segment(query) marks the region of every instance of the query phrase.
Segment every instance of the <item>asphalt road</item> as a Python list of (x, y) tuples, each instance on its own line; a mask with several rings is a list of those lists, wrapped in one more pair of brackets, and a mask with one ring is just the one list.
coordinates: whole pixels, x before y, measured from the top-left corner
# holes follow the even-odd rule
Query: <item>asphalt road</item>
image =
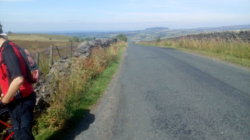
[(250, 71), (246, 69), (205, 57), (179, 51), (172, 49), (152, 47), (143, 47), (136, 45), (129, 45), (125, 57), (114, 84), (110, 85), (113, 90), (107, 92), (105, 96), (114, 98), (105, 99), (101, 102), (112, 102), (108, 109), (102, 109), (106, 107), (102, 103), (95, 113), (95, 122), (91, 125), (89, 129), (76, 136), (76, 139), (83, 139), (94, 140), (98, 139), (125, 140), (250, 140)]

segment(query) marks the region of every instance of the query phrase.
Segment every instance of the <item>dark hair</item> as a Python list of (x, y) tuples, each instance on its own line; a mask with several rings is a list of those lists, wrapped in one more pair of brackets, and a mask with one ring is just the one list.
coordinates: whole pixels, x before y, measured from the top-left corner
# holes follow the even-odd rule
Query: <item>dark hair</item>
[(0, 38), (8, 39), (7, 38), (7, 36), (4, 32), (3, 34), (2, 24), (0, 22)]
[(1, 23), (0, 24), (0, 33), (3, 33), (3, 31)]

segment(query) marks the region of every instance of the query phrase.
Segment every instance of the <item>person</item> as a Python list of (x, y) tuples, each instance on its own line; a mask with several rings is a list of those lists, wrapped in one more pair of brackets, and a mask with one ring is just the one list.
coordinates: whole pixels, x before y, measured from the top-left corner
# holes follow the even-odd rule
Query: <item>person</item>
[(1, 91), (2, 91), (0, 104), (5, 105), (8, 109), (10, 114), (10, 118), (13, 126), (14, 136), (14, 140), (34, 140), (34, 137), (32, 133), (33, 116), (33, 112), (36, 100), (36, 95), (33, 88), (32, 83), (29, 83), (27, 79), (27, 68), (26, 64), (24, 60), (16, 48), (16, 44), (8, 40), (7, 35), (3, 32), (1, 24), (0, 25), (0, 81)]

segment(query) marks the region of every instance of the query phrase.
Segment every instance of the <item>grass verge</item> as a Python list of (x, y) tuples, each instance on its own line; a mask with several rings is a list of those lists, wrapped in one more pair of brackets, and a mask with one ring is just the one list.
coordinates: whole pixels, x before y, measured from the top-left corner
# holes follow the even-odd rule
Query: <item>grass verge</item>
[(185, 51), (188, 51), (208, 56), (236, 64), (238, 64), (245, 67), (250, 67), (250, 43), (242, 40), (233, 40), (213, 39), (214, 38), (208, 39), (180, 38), (176, 38), (174, 39), (170, 39), (159, 41), (143, 42), (139, 43), (139, 44), (147, 46), (158, 46), (163, 47), (174, 48)]
[(107, 50), (98, 50), (94, 51), (92, 55), (89, 59), (82, 61), (78, 61), (75, 63), (77, 67), (72, 66), (79, 69), (73, 69), (76, 71), (67, 79), (59, 79), (61, 80), (58, 91), (50, 108), (38, 119), (38, 123), (34, 129), (35, 137), (37, 140), (60, 139), (65, 138), (66, 135), (85, 117), (89, 115), (90, 107), (95, 104), (107, 87), (112, 78), (112, 77), (119, 65), (121, 58), (123, 52), (126, 44), (122, 43), (112, 47)]

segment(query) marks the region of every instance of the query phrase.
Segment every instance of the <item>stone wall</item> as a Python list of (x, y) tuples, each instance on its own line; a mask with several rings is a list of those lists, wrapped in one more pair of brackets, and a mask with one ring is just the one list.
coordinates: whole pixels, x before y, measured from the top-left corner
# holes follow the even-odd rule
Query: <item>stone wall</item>
[(35, 86), (35, 90), (37, 94), (37, 98), (36, 109), (38, 111), (40, 111), (48, 107), (51, 101), (51, 95), (55, 93), (56, 85), (56, 83), (53, 83), (56, 76), (57, 77), (63, 77), (69, 75), (71, 70), (71, 60), (74, 59), (83, 58), (87, 58), (91, 53), (92, 48), (99, 47), (103, 48), (108, 47), (119, 40), (115, 39), (97, 39), (99, 40), (94, 40), (82, 42), (77, 48), (72, 58), (63, 58), (53, 64), (48, 74), (47, 75), (43, 75), (39, 81)]

